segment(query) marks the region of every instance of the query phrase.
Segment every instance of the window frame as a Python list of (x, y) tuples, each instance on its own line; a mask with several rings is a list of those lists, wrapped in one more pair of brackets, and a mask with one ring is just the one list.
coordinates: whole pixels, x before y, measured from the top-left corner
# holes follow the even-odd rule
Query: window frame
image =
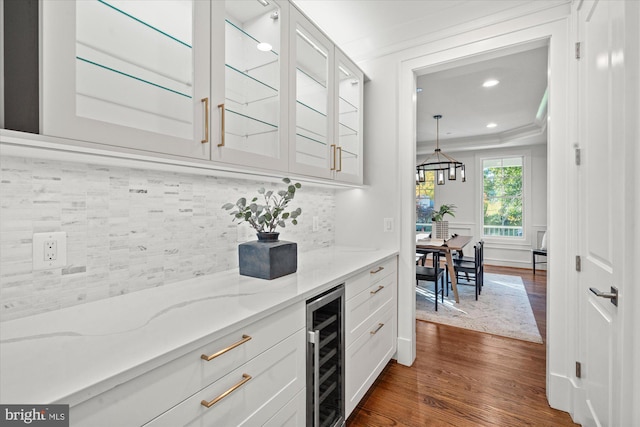
[[(483, 240), (507, 245), (511, 244), (516, 245), (522, 245), (527, 243), (530, 239), (528, 227), (532, 212), (530, 207), (531, 193), (531, 150), (507, 150), (490, 154), (486, 153), (476, 156), (477, 173), (478, 179), (477, 204), (478, 208), (477, 233)], [(522, 158), (522, 236), (484, 236), (484, 162), (488, 160), (497, 160), (512, 159), (515, 158)]]

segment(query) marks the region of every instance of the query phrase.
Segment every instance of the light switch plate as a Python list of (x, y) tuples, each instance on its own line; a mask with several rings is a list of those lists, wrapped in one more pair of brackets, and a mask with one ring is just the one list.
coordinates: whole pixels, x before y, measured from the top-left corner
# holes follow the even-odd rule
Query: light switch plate
[(33, 270), (44, 270), (64, 267), (67, 263), (67, 236), (66, 232), (48, 232), (46, 233), (35, 233), (32, 240)]

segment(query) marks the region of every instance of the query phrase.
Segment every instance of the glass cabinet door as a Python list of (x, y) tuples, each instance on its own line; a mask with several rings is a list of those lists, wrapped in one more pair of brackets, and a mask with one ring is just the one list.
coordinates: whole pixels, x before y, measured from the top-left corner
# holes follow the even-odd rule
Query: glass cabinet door
[(210, 41), (208, 18), (210, 5), (206, 2), (174, 0), (89, 0), (72, 2), (66, 1), (43, 2), (43, 101), (43, 134), (157, 152), (193, 157), (208, 158), (210, 149), (207, 141), (205, 115), (210, 85), (208, 60)]
[(362, 183), (362, 151), (363, 137), (362, 133), (363, 123), (362, 111), (363, 89), (363, 74), (343, 53), (336, 49), (336, 59), (337, 65), (336, 76), (338, 99), (338, 145), (336, 156), (336, 179), (354, 183)]
[(333, 46), (329, 40), (296, 11), (296, 17), (290, 37), (295, 58), (292, 62), (295, 64), (295, 103), (290, 107), (294, 117), (294, 135), (291, 139), (293, 143), (290, 150), (291, 160), (290, 165), (292, 170), (298, 173), (322, 177), (331, 177), (335, 168), (331, 160), (336, 147), (332, 130), (334, 124), (333, 113), (334, 109), (331, 100), (333, 96), (331, 89), (334, 81), (333, 68)]
[[(227, 0), (223, 2), (214, 1), (214, 28), (224, 15), (223, 32), (213, 35), (214, 50), (212, 59), (214, 66), (213, 85), (218, 88), (219, 101), (213, 116), (218, 138), (213, 158), (227, 162), (271, 169), (286, 169), (287, 157), (282, 129), (286, 129), (287, 115), (283, 108), (283, 90), (286, 86), (287, 43), (283, 43), (283, 34), (288, 24), (288, 5), (273, 1), (243, 0)], [(219, 42), (224, 39), (224, 46)], [(224, 57), (224, 65), (220, 60)]]

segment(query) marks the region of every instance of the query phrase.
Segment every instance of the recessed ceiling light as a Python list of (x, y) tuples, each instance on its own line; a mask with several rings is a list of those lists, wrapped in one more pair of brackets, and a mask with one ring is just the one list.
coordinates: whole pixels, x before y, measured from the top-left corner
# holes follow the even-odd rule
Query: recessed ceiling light
[(497, 124), (495, 123), (490, 123), (485, 126), (488, 128), (493, 128), (497, 127)]
[(498, 85), (500, 82), (498, 80), (494, 79), (489, 79), (484, 82), (482, 86), (486, 88), (492, 87)]
[(257, 49), (261, 51), (267, 52), (272, 50), (272, 45), (268, 43), (264, 42), (262, 42), (257, 45)]

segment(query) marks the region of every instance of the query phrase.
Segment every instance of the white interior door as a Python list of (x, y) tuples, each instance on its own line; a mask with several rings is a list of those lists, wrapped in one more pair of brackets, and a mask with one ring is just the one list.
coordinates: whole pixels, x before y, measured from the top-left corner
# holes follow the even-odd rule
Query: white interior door
[(623, 215), (625, 202), (620, 186), (627, 172), (624, 167), (624, 96), (624, 65), (621, 57), (624, 47), (624, 34), (616, 30), (621, 24), (618, 20), (623, 19), (624, 3), (615, 1), (586, 1), (579, 7), (579, 23), (580, 56), (578, 68), (579, 88), (578, 102), (579, 114), (579, 140), (581, 164), (578, 168), (579, 202), (579, 246), (582, 267), (579, 279), (578, 297), (579, 301), (580, 353), (579, 358), (582, 368), (582, 382), (586, 402), (583, 426), (620, 426), (620, 376), (621, 372), (620, 341), (624, 298), (614, 300), (603, 295), (597, 296), (594, 292), (609, 294), (614, 286), (620, 294), (624, 294), (622, 276), (626, 226)]

